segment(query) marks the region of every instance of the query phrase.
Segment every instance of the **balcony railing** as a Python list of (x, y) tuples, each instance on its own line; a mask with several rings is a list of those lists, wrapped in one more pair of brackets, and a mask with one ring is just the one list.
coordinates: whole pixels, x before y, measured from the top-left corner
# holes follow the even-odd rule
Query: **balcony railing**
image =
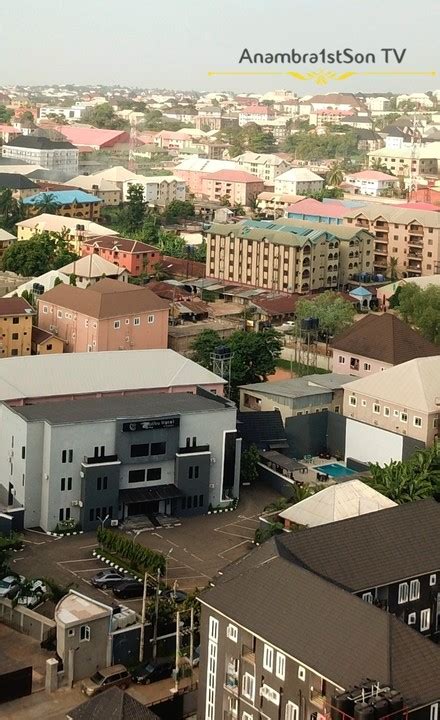
[(242, 652), (242, 656), (243, 660), (254, 665), (256, 664), (256, 656), (254, 651), (250, 647), (243, 645)]
[(422, 247), (423, 245), (423, 240), (420, 240), (418, 236), (415, 236), (409, 235), (408, 240), (408, 244), (411, 245)]
[(224, 686), (227, 690), (234, 693), (234, 694), (238, 694), (238, 674), (231, 674), (227, 673), (226, 676)]
[(207, 445), (199, 445), (187, 447), (183, 447), (179, 448), (179, 454), (191, 454), (204, 452), (208, 452), (210, 450), (210, 446), (209, 444)]
[(310, 692), (310, 703), (321, 710), (322, 712), (325, 708), (326, 702), (326, 699), (324, 695), (323, 695), (317, 690), (312, 689)]
[(88, 465), (108, 464), (110, 463), (117, 462), (119, 458), (117, 455), (103, 455), (105, 456), (90, 457), (84, 456), (83, 464)]

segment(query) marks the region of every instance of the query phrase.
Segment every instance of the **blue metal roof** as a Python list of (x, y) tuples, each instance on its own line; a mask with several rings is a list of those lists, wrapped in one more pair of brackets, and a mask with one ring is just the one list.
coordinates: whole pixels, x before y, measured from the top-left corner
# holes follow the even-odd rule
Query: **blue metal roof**
[(372, 293), (365, 288), (361, 286), (360, 286), (349, 292), (350, 297), (351, 296), (364, 297), (370, 296), (368, 297), (372, 297)]
[(64, 191), (53, 191), (41, 192), (26, 198), (23, 200), (23, 204), (35, 205), (43, 202), (49, 199), (55, 203), (61, 205), (68, 205), (74, 203), (80, 204), (83, 203), (93, 203), (102, 202), (102, 200), (94, 195), (80, 190), (68, 190)]

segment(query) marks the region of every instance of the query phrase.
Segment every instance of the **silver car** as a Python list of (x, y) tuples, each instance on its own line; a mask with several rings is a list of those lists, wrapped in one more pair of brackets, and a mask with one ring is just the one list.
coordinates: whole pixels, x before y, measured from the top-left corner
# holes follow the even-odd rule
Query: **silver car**
[(92, 585), (99, 588), (104, 589), (116, 586), (118, 584), (126, 580), (131, 580), (131, 577), (113, 569), (104, 569), (96, 574), (91, 580)]

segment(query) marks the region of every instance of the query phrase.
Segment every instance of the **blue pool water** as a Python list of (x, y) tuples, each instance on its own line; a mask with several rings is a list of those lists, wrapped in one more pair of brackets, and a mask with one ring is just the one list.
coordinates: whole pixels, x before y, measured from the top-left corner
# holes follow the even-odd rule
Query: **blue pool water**
[(314, 469), (318, 472), (329, 475), (331, 477), (346, 477), (350, 475), (356, 474), (354, 470), (348, 469), (345, 465), (338, 463), (333, 463), (314, 467)]

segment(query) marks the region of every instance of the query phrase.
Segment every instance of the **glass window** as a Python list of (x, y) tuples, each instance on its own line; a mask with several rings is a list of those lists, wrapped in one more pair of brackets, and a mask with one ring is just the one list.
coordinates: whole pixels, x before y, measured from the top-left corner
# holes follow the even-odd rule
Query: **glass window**
[(130, 449), (130, 453), (131, 457), (144, 457), (149, 455), (149, 444), (147, 443), (143, 443), (141, 444), (132, 444)]
[(66, 479), (65, 478), (61, 478), (61, 491), (64, 491), (65, 489), (65, 483)]
[(128, 482), (130, 483), (143, 482), (145, 481), (145, 469), (137, 469), (133, 470), (130, 470), (128, 474)]
[(147, 481), (156, 481), (161, 480), (161, 469), (160, 467), (158, 468), (149, 468), (147, 471)]
[(277, 651), (276, 656), (276, 668), (275, 673), (278, 678), (282, 680), (286, 679), (285, 678), (285, 675), (286, 659), (285, 655)]
[(265, 644), (263, 652), (263, 668), (271, 673), (273, 669), (273, 663), (274, 651), (271, 646)]
[(116, 321), (114, 321), (114, 329), (119, 329), (120, 327), (120, 321), (118, 320)]
[(89, 641), (90, 639), (90, 627), (87, 625), (82, 625), (84, 626), (80, 626), (80, 641)]
[(422, 632), (430, 629), (430, 622), (431, 612), (429, 608), (421, 611), (420, 618), (420, 629)]
[(420, 596), (420, 581), (417, 579), (410, 581), (409, 599), (412, 600), (410, 601), (418, 599)]
[(401, 583), (399, 584), (398, 593), (398, 604), (402, 604), (408, 601), (409, 592), (408, 583)]
[(156, 443), (151, 443), (150, 450), (151, 455), (161, 455), (166, 453), (166, 442), (154, 442)]

